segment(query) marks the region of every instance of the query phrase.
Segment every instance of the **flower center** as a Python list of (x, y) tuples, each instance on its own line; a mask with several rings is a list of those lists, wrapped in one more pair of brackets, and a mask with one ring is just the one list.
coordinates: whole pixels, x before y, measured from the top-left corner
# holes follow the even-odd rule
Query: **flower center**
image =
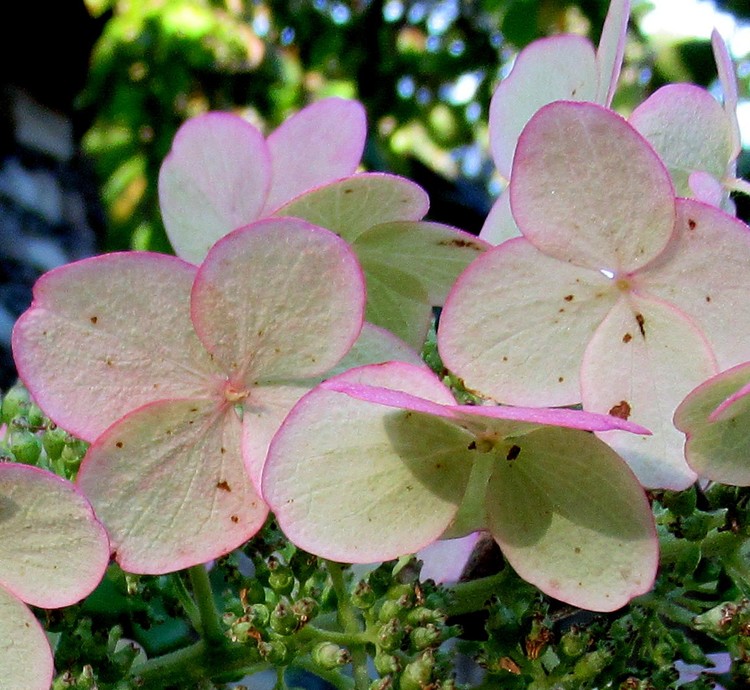
[(224, 398), (231, 403), (236, 403), (244, 401), (249, 396), (249, 391), (245, 389), (236, 387), (232, 382), (228, 381), (224, 385), (223, 392)]
[(615, 282), (616, 287), (621, 291), (625, 292), (630, 290), (632, 286), (630, 280), (627, 278), (618, 278)]

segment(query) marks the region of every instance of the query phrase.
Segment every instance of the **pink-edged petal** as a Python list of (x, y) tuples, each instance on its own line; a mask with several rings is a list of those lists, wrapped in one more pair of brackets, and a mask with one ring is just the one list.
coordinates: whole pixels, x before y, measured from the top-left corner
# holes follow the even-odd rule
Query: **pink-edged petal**
[[(354, 563), (381, 561), (417, 551), (440, 537), (456, 513), (471, 467), (466, 446), (470, 438), (464, 431), (432, 417), (364, 402), (321, 387), (312, 390), (296, 405), (273, 440), (262, 476), (263, 492), (286, 536), (298, 546), (323, 557)], [(426, 369), (396, 362), (355, 369), (342, 375), (347, 380), (406, 388), (419, 395), (444, 400), (452, 397), (436, 377)]]
[(670, 240), (674, 223), (674, 193), (668, 172), (653, 149), (628, 123), (615, 113), (592, 103), (557, 102), (544, 107), (530, 120), (519, 139), (510, 186), (513, 215), (524, 236), (545, 253), (567, 262), (599, 270), (606, 269), (616, 273), (634, 270), (657, 256)]
[(647, 139), (661, 157), (671, 175), (678, 195), (687, 197), (691, 191), (688, 182), (690, 172), (704, 171), (721, 180), (724, 176), (732, 153), (732, 138), (731, 121), (724, 110), (707, 90), (691, 84), (670, 84), (660, 88), (633, 111), (629, 119), (630, 124)]
[[(321, 388), (337, 391), (363, 401), (441, 418), (466, 431), (469, 435), (465, 450), (470, 451), (471, 470), (459, 509), (443, 536), (449, 538), (461, 536), (487, 527), (487, 487), (495, 465), (499, 462), (512, 461), (523, 446), (522, 438), (541, 426), (551, 425), (586, 431), (598, 431), (618, 428), (637, 433), (648, 433), (645, 429), (618, 418), (606, 415), (597, 415), (576, 410), (457, 405), (453, 403), (430, 400), (401, 390), (366, 384), (343, 377), (322, 383)], [(464, 447), (456, 451), (464, 454)]]
[(367, 281), (367, 305), (365, 315), (367, 321), (387, 329), (412, 347), (421, 349), (425, 341), (432, 319), (432, 306), (425, 286), (412, 274), (373, 259), (367, 259), (361, 263)]
[(360, 234), (374, 225), (395, 221), (418, 221), (425, 215), (429, 207), (428, 196), (421, 187), (407, 179), (393, 175), (378, 173), (363, 173), (330, 183), (305, 193), (275, 211), (275, 216), (294, 216), (331, 230), (350, 243), (355, 241)]
[(272, 182), (262, 215), (269, 215), (280, 206), (307, 190), (354, 173), (358, 166), (363, 152), (367, 131), (366, 116), (363, 106), (356, 101), (337, 98), (328, 98), (309, 105), (288, 119), (268, 136), (267, 143), (271, 154)]
[(176, 258), (143, 252), (106, 255), (77, 262), (46, 273), (35, 285), (33, 306), (18, 320), (13, 333), (13, 352), (19, 374), (37, 402), (56, 423), (77, 436), (91, 442), (108, 426), (129, 411), (149, 402), (168, 397), (203, 397), (211, 390), (218, 372), (194, 332), (189, 314), (190, 292), (196, 268)]
[(711, 35), (712, 48), (723, 95), (724, 109), (731, 122), (731, 139), (732, 143), (731, 156), (733, 162), (741, 152), (741, 140), (739, 124), (737, 116), (737, 107), (739, 99), (738, 86), (734, 65), (726, 43), (718, 31), (714, 29)]
[(480, 536), (480, 532), (474, 532), (464, 537), (453, 539), (444, 539), (436, 542), (419, 551), (417, 555), (423, 564), (420, 574), (422, 580), (431, 579), (438, 583), (450, 583), (458, 581)]
[(353, 244), (356, 253), (363, 266), (373, 263), (390, 266), (414, 277), (425, 287), (430, 305), (441, 306), (456, 279), (470, 263), (490, 247), (487, 243), (459, 229), (437, 223), (404, 221), (379, 224), (362, 233)]
[(508, 77), (500, 83), (491, 100), (489, 116), (490, 140), (494, 161), (501, 174), (509, 179), (517, 141), (525, 125), (536, 111), (543, 106), (557, 100), (595, 100), (598, 80), (596, 59), (593, 46), (586, 38), (573, 35), (560, 35), (535, 41), (520, 52)]
[(347, 352), (358, 336), (362, 326), (365, 301), (364, 283), (360, 267), (348, 245), (333, 233), (295, 218), (270, 218), (233, 232), (215, 245), (197, 274), (192, 294), (192, 315), (197, 333), (216, 360), (228, 371), (233, 385), (252, 386), (273, 380), (306, 378), (322, 374), (336, 364)]
[(35, 467), (9, 463), (0, 464), (0, 584), (27, 603), (46, 608), (54, 608), (71, 605), (89, 594), (100, 581), (109, 562), (109, 544), (103, 527), (96, 519), (88, 501), (71, 483), (53, 474)]
[(449, 369), (462, 378), (468, 387), (499, 402), (520, 405), (569, 405), (580, 401), (578, 374), (583, 353), (588, 339), (617, 298), (611, 281), (599, 272), (581, 268), (547, 257), (522, 238), (510, 240), (482, 255), (459, 278), (445, 304), (438, 329), (438, 346), (444, 362)]
[(53, 658), (45, 632), (30, 609), (10, 593), (0, 587), (0, 671), (2, 675), (2, 690), (50, 690), (53, 674)]
[(544, 428), (514, 440), (514, 459), (497, 463), (488, 487), (487, 508), (490, 530), (508, 560), (520, 576), (538, 587), (545, 593), (575, 606), (598, 611), (613, 611), (624, 605), (633, 597), (648, 591), (653, 584), (658, 562), (658, 544), (650, 506), (638, 482), (622, 460), (603, 443), (590, 434), (566, 429)]
[(261, 475), (271, 441), (286, 417), (297, 402), (319, 382), (320, 378), (279, 384), (260, 386), (252, 389), (243, 407), (242, 440), (242, 453), (247, 472), (257, 491), (261, 493)]
[[(539, 426), (556, 426), (587, 431), (606, 431), (616, 429), (642, 434), (650, 433), (645, 428), (616, 416), (600, 414), (565, 408), (541, 408), (483, 405), (460, 405), (453, 403), (439, 403), (399, 390), (347, 381), (344, 377), (323, 382), (320, 387), (346, 394), (357, 399), (395, 408), (410, 410), (441, 417), (480, 435), (495, 432), (505, 436), (527, 433)], [(497, 421), (504, 421), (510, 424), (498, 425)]]
[(713, 207), (695, 201), (679, 199), (676, 206), (678, 215), (674, 239), (660, 257), (637, 276), (646, 291), (674, 304), (698, 324), (714, 350), (720, 370), (750, 360), (750, 250), (750, 231), (745, 224)]
[(107, 528), (118, 563), (128, 572), (154, 574), (175, 571), (219, 557), (245, 542), (260, 529), (267, 515), (267, 508), (253, 487), (242, 463), (240, 421), (234, 410), (226, 404), (221, 410), (212, 400), (168, 400), (151, 404), (132, 412), (110, 428), (89, 448), (76, 481), (91, 501), (97, 515)]
[(701, 171), (691, 172), (688, 176), (687, 183), (689, 190), (689, 195), (697, 200), (722, 209), (726, 199), (727, 195), (720, 181), (709, 173)]
[(227, 233), (258, 218), (265, 204), (271, 179), (271, 160), (266, 143), (258, 130), (251, 124), (238, 116), (227, 113), (208, 113), (189, 120), (178, 130), (170, 152), (163, 162), (159, 177), (159, 199), (163, 221), (169, 238), (177, 254), (188, 261), (199, 263), (205, 256), (212, 244)]
[(660, 301), (631, 294), (623, 296), (594, 334), (585, 353), (581, 374), (584, 409), (623, 417), (647, 428), (653, 433), (650, 437), (615, 431), (601, 432), (600, 436), (626, 460), (644, 486), (683, 489), (695, 481), (696, 475), (685, 463), (682, 452), (683, 439), (672, 423), (673, 411), (689, 391), (716, 371), (716, 366), (709, 346), (696, 326), (677, 309)]
[[(243, 455), (248, 473), (259, 492), (262, 470), (271, 440), (286, 416), (299, 399), (324, 378), (323, 377), (260, 387), (251, 391), (243, 411)], [(325, 373), (325, 377), (330, 378), (355, 367), (389, 361), (405, 362), (426, 368), (418, 353), (392, 334), (369, 323), (365, 323), (357, 340), (344, 358), (332, 369)]]
[(628, 21), (630, 13), (630, 0), (612, 0), (604, 24), (596, 55), (596, 60), (599, 76), (597, 93), (595, 101), (609, 107), (615, 92), (622, 65), (627, 34)]
[(420, 355), (416, 350), (384, 328), (365, 322), (357, 340), (344, 358), (332, 369), (326, 373), (326, 379), (356, 367), (390, 361), (404, 362), (418, 366), (427, 367)]
[(742, 486), (750, 486), (750, 363), (745, 363), (715, 376), (694, 389), (678, 407), (674, 417), (675, 425), (686, 434), (685, 456), (689, 464), (699, 476), (723, 483)]
[[(726, 398), (721, 404), (719, 404), (709, 417), (709, 421), (719, 421), (734, 416), (748, 404), (748, 395), (750, 395), (750, 382)], [(744, 364), (739, 367), (746, 367)]]
[(510, 205), (510, 188), (506, 187), (493, 205), (484, 223), (478, 237), (492, 245), (498, 245), (508, 239), (519, 237), (521, 233), (512, 215)]

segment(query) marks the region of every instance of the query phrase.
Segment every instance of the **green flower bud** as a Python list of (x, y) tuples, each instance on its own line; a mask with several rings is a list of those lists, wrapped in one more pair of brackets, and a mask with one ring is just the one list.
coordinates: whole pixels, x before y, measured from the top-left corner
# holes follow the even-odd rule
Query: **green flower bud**
[(11, 451), (19, 462), (26, 464), (32, 465), (36, 464), (39, 459), (42, 449), (42, 445), (41, 441), (37, 435), (29, 431), (22, 430), (12, 432), (12, 440), (10, 446)]
[(385, 651), (393, 651), (400, 648), (405, 635), (404, 628), (398, 620), (394, 618), (382, 625), (378, 631), (378, 646)]
[(398, 601), (405, 597), (409, 605), (413, 605), (414, 599), (414, 586), (407, 584), (393, 584), (388, 590), (385, 597), (390, 600)]
[(280, 635), (290, 635), (299, 627), (299, 620), (292, 608), (287, 601), (281, 600), (270, 614), (270, 626), (273, 631)]
[(46, 425), (47, 421), (41, 409), (35, 404), (31, 403), (27, 412), (27, 419), (30, 426), (31, 427), (38, 430), (42, 428)]
[(244, 643), (251, 637), (250, 633), (255, 629), (251, 622), (244, 618), (242, 619), (238, 619), (231, 627), (229, 633), (230, 639), (235, 642)]
[(76, 685), (77, 690), (97, 690), (96, 678), (93, 669), (90, 665), (86, 664), (83, 667)]
[(440, 644), (442, 635), (440, 630), (434, 625), (430, 623), (425, 626), (414, 628), (410, 634), (410, 641), (415, 650), (420, 651)]
[(268, 607), (263, 604), (254, 604), (249, 606), (246, 613), (247, 619), (250, 620), (253, 626), (259, 629), (263, 629), (267, 627), (269, 623), (271, 615)]
[(401, 662), (397, 656), (379, 650), (374, 657), (374, 665), (377, 672), (380, 676), (386, 676), (399, 673), (401, 669)]
[(429, 683), (435, 663), (434, 657), (431, 652), (426, 652), (414, 661), (406, 665), (402, 673), (400, 681), (400, 690), (423, 690)]
[(12, 421), (18, 417), (25, 416), (31, 404), (29, 395), (25, 388), (19, 385), (16, 385), (8, 391), (3, 399), (0, 414), (4, 423), (10, 425)]
[(53, 461), (59, 459), (69, 438), (68, 433), (58, 427), (54, 427), (46, 431), (42, 437), (42, 443), (47, 456)]
[(263, 641), (258, 642), (258, 649), (262, 658), (276, 666), (282, 666), (288, 664), (291, 659), (291, 655), (286, 645), (281, 640), (273, 640), (269, 642)]
[(445, 624), (447, 618), (443, 613), (423, 606), (419, 606), (409, 611), (406, 617), (406, 621), (409, 625), (418, 626), (425, 625), (429, 623), (436, 625), (441, 625)]
[(560, 639), (560, 651), (569, 658), (574, 659), (579, 657), (588, 649), (591, 638), (588, 633), (583, 633), (578, 627), (571, 627), (571, 629), (564, 633)]
[(351, 597), (351, 604), (357, 608), (364, 610), (371, 608), (377, 599), (377, 596), (369, 583), (365, 581), (360, 581), (355, 587)]
[(331, 642), (326, 641), (318, 644), (313, 648), (311, 655), (314, 663), (324, 669), (331, 670), (347, 664), (351, 661), (351, 656), (347, 650)]
[(598, 649), (594, 651), (587, 653), (576, 662), (573, 672), (576, 680), (581, 681), (593, 680), (610, 662), (612, 658), (612, 654), (605, 650)]
[(402, 608), (397, 601), (388, 599), (383, 602), (378, 614), (378, 620), (382, 623), (386, 623), (394, 618), (399, 619), (403, 613)]
[(268, 576), (268, 581), (269, 587), (279, 594), (285, 595), (291, 593), (294, 587), (296, 581), (292, 569), (287, 566), (279, 565), (271, 570)]
[(318, 605), (315, 599), (304, 597), (295, 602), (292, 606), (292, 610), (297, 618), (299, 624), (304, 625), (315, 617), (318, 611)]
[(736, 623), (739, 609), (738, 605), (732, 602), (724, 602), (697, 616), (693, 620), (694, 627), (698, 630), (720, 638), (726, 638), (736, 633), (738, 627)]

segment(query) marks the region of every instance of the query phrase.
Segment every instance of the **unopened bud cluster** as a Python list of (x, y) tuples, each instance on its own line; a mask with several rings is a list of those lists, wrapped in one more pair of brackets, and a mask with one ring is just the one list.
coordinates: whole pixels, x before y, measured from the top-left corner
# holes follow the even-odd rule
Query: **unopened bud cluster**
[(69, 479), (74, 479), (87, 448), (87, 443), (73, 437), (44, 416), (41, 410), (31, 399), (25, 388), (19, 382), (4, 395), (0, 409), (0, 418), (5, 428), (0, 441), (0, 460), (7, 462), (16, 462), (37, 466)]

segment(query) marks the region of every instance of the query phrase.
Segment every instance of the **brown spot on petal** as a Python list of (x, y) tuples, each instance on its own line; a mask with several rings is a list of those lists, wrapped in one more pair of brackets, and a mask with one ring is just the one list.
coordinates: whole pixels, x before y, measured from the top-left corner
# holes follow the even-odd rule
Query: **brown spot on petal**
[(575, 546), (574, 551), (576, 554), (580, 554), (581, 553), (581, 549), (580, 547), (576, 547)]
[(222, 454), (226, 454), (226, 449), (225, 447), (221, 447), (220, 449), (220, 453)]
[(353, 188), (348, 188), (348, 187), (343, 189), (343, 193), (346, 194), (350, 194), (354, 192)]
[(228, 492), (231, 492), (231, 488), (227, 481), (226, 480), (222, 480), (218, 482), (217, 481), (216, 488)]
[(711, 299), (710, 295), (706, 295), (705, 297), (705, 301), (708, 303), (712, 302), (711, 301)]
[(631, 408), (630, 404), (626, 401), (622, 400), (617, 404), (612, 407), (609, 411), (610, 415), (624, 420), (628, 419), (631, 413)]
[(688, 226), (690, 230), (694, 230), (697, 226), (697, 224), (695, 220), (693, 219), (688, 219)]
[(628, 343), (632, 340), (632, 336), (630, 333), (626, 333), (623, 335), (622, 342), (624, 343)]
[(635, 318), (642, 336), (645, 338), (645, 319), (642, 314), (636, 312)]
[(565, 301), (569, 302), (573, 301), (574, 297), (574, 295), (570, 294), (568, 296), (567, 294), (564, 298)]
[(438, 242), (438, 246), (453, 246), (461, 248), (469, 248), (477, 251), (481, 251), (481, 247), (475, 243), (469, 240), (458, 238), (447, 240), (442, 240)]
[(560, 376), (558, 378), (558, 382), (560, 383), (564, 382), (564, 377)]
[(231, 515), (230, 519), (235, 524), (239, 522), (239, 516), (235, 515)]
[(117, 441), (115, 444), (116, 447), (118, 448), (122, 448), (124, 444), (123, 443), (122, 441)]
[(91, 316), (90, 318), (90, 322), (94, 325), (96, 325), (98, 320), (98, 317), (96, 316)]
[(508, 451), (506, 456), (506, 460), (511, 461), (515, 460), (519, 455), (521, 451), (521, 447), (517, 445), (512, 445)]

